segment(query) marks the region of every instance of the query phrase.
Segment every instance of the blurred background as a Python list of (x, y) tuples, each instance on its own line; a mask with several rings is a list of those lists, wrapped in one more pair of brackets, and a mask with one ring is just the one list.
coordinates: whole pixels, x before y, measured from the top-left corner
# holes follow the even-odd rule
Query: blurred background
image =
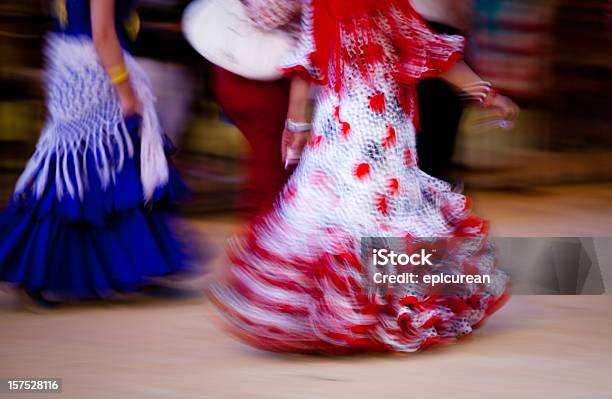
[[(468, 107), (463, 114), (448, 179), (463, 182), (468, 189), (522, 189), (540, 185), (609, 181), (612, 177), (612, 131), (611, 127), (612, 80), (612, 2), (603, 0), (487, 0), (438, 2), (418, 0), (413, 3), (428, 19), (440, 21), (466, 32), (469, 40), (467, 60), (484, 78), (515, 99), (522, 107), (522, 114), (514, 130), (508, 131), (479, 123), (482, 111)], [(178, 165), (197, 195), (186, 210), (197, 214), (235, 209), (235, 198), (244, 185), (240, 167), (249, 149), (240, 132), (225, 120), (210, 90), (209, 79), (210, 65), (191, 48), (181, 33), (180, 22), (182, 11), (189, 2), (185, 0), (145, 0), (140, 2), (141, 31), (133, 50), (145, 67), (154, 83), (160, 116), (165, 129), (179, 147)], [(0, 186), (2, 203), (8, 199), (14, 182), (33, 149), (45, 116), (42, 63), (42, 50), (45, 33), (50, 26), (49, 2), (45, 0), (5, 0), (0, 3)], [(452, 3), (460, 8), (443, 5)]]

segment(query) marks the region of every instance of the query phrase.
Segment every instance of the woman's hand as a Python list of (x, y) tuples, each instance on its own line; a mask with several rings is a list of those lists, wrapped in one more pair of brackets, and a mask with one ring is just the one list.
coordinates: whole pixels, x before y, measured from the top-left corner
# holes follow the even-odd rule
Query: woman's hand
[(487, 107), (493, 110), (497, 116), (508, 122), (514, 122), (518, 117), (520, 110), (518, 106), (514, 101), (507, 97), (502, 95), (497, 94), (489, 105), (487, 103)]
[(123, 116), (126, 117), (133, 115), (141, 115), (141, 105), (129, 81), (127, 81), (116, 86), (117, 91), (119, 98), (120, 106)]
[(298, 164), (305, 147), (308, 142), (309, 133), (290, 132), (286, 127), (283, 133), (281, 150), (282, 154), (282, 160), (286, 169)]
[[(440, 77), (453, 85), (469, 97), (480, 101), (484, 101), (484, 106), (492, 110), (498, 117), (502, 118), (508, 122), (514, 122), (518, 116), (519, 112), (519, 107), (510, 99), (501, 95), (492, 96), (489, 87), (491, 85), (484, 81), (463, 61), (459, 61), (451, 68), (440, 75)], [(481, 94), (484, 98), (479, 98)]]
[(291, 81), (291, 85), (286, 127), (283, 133), (281, 149), (282, 153), (282, 159), (286, 169), (291, 167), (297, 165), (304, 149), (307, 143), (311, 128), (310, 122), (310, 88), (309, 84), (296, 75)]

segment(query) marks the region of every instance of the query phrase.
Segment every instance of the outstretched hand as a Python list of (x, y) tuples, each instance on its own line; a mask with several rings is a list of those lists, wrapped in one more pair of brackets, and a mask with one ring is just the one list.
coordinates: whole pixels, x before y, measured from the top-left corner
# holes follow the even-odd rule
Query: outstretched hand
[(502, 95), (497, 94), (489, 106), (488, 108), (492, 109), (497, 116), (509, 122), (514, 122), (518, 117), (520, 110), (518, 106), (514, 101), (507, 97)]

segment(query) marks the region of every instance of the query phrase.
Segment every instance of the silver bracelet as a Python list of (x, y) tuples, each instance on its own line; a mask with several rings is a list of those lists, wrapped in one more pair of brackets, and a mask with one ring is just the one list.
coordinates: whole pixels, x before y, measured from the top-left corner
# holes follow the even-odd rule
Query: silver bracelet
[(291, 119), (287, 119), (286, 122), (285, 126), (288, 131), (292, 133), (303, 133), (310, 132), (312, 129), (312, 125), (311, 123), (303, 122), (298, 122)]

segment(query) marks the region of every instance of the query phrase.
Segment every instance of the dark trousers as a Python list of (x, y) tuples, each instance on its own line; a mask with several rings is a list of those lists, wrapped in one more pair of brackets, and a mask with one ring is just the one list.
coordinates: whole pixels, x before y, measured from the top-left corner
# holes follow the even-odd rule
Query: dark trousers
[[(440, 178), (444, 178), (449, 169), (454, 150), (459, 125), (464, 107), (462, 101), (454, 89), (440, 79), (429, 78), (419, 83), (418, 90), (420, 130), (417, 136), (417, 147), (419, 159), (419, 167), (428, 174)], [(439, 23), (429, 22), (431, 29), (438, 33), (455, 34), (459, 33), (456, 29)]]

